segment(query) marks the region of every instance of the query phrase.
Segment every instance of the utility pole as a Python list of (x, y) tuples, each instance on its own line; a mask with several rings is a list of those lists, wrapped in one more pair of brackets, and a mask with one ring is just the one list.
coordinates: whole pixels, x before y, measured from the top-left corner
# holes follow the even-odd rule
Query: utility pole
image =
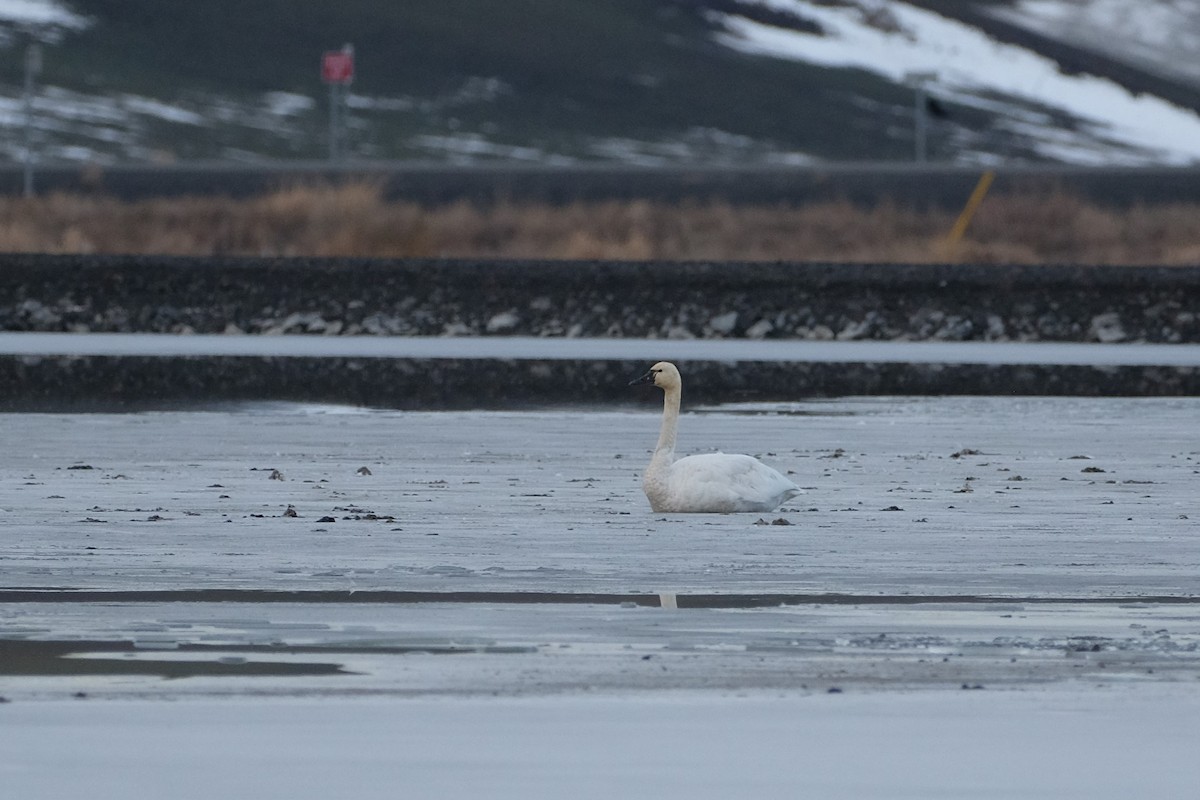
[(910, 72), (905, 74), (905, 82), (914, 89), (914, 154), (916, 162), (923, 163), (927, 160), (928, 114), (928, 95), (927, 86), (937, 80), (937, 73), (931, 72)]
[(23, 98), (24, 120), (23, 140), (24, 160), (24, 197), (32, 197), (34, 193), (33, 175), (35, 158), (33, 144), (34, 110), (34, 84), (36, 75), (40, 73), (42, 68), (42, 57), (40, 44), (33, 42), (26, 48), (24, 62), (24, 89)]

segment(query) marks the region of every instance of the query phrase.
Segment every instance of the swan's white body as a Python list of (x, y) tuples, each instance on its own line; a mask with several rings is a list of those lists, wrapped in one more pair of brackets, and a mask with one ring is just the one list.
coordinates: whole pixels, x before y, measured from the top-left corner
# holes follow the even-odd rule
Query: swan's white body
[(643, 489), (654, 511), (682, 513), (720, 513), (770, 511), (800, 491), (798, 486), (777, 471), (748, 455), (716, 453), (675, 458), (676, 433), (680, 408), (682, 382), (677, 368), (668, 362), (659, 362), (642, 378), (634, 383), (653, 383), (664, 390), (664, 413), (658, 443), (643, 478)]

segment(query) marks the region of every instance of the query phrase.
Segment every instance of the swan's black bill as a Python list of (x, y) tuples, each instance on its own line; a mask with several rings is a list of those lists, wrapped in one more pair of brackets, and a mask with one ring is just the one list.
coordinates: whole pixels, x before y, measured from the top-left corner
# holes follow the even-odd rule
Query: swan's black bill
[(628, 385), (631, 386), (640, 385), (650, 383), (654, 383), (657, 370), (651, 370), (642, 376), (634, 380), (630, 381)]

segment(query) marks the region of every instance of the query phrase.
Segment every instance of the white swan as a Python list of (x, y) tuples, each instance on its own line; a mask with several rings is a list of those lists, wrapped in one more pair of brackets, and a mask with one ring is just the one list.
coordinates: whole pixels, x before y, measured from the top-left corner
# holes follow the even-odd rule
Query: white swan
[(651, 383), (664, 390), (664, 411), (661, 430), (655, 452), (643, 476), (643, 489), (654, 512), (697, 512), (720, 513), (759, 511), (770, 511), (802, 490), (783, 475), (749, 455), (717, 453), (694, 455), (675, 460), (676, 432), (680, 408), (682, 384), (680, 373), (673, 363), (659, 361), (643, 376), (633, 381), (629, 385)]

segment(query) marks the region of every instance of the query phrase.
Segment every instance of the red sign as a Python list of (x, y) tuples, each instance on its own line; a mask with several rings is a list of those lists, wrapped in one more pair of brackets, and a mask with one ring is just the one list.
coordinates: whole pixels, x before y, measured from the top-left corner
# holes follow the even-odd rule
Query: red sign
[(354, 57), (352, 52), (340, 51), (328, 51), (323, 54), (321, 69), (322, 82), (334, 84), (350, 84), (354, 76)]

